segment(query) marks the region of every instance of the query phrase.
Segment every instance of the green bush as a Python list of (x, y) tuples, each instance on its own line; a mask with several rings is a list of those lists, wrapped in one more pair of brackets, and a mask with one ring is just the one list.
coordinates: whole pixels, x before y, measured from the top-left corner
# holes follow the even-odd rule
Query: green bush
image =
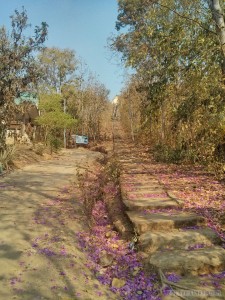
[(159, 144), (154, 147), (153, 154), (156, 161), (174, 163), (180, 163), (185, 157), (185, 151), (182, 149), (178, 148), (174, 149), (166, 145)]
[(52, 152), (56, 152), (60, 150), (63, 146), (63, 141), (59, 138), (55, 136), (50, 135), (48, 140), (51, 152), (52, 154)]
[(112, 179), (115, 183), (118, 183), (119, 181), (120, 176), (121, 166), (117, 159), (115, 158), (111, 158), (111, 160), (106, 164), (105, 168), (105, 172), (108, 178)]

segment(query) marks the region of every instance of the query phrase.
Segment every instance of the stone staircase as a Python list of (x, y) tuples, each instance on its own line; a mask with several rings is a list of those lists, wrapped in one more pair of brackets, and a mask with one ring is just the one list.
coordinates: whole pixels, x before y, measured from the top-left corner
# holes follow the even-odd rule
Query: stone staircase
[[(145, 253), (147, 268), (157, 271), (164, 285), (170, 286), (173, 292), (170, 291), (168, 295), (164, 295), (162, 299), (225, 299), (225, 280), (220, 279), (220, 287), (217, 287), (214, 278), (219, 277), (218, 273), (225, 271), (225, 249), (221, 247), (222, 242), (216, 233), (206, 225), (206, 220), (202, 217), (192, 212), (182, 210), (182, 202), (170, 196), (170, 194), (151, 172), (146, 162), (140, 158), (139, 150), (129, 144), (127, 145), (119, 143), (115, 146), (116, 154), (121, 165), (121, 171), (120, 182), (122, 199), (127, 209), (126, 213), (131, 221), (138, 236), (138, 249)], [(178, 283), (171, 282), (166, 279), (171, 273), (181, 277)]]

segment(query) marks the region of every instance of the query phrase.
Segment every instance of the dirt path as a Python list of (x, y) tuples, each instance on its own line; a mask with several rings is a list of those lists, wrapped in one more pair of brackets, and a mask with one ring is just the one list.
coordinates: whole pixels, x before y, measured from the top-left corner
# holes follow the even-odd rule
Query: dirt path
[(79, 190), (76, 186), (76, 173), (80, 166), (87, 168), (93, 168), (96, 160), (101, 154), (80, 148), (75, 150), (65, 151), (63, 155), (57, 159), (51, 160), (28, 166), (5, 177), (0, 179), (0, 300), (19, 299), (28, 300), (55, 299), (71, 300), (80, 299), (119, 299), (95, 279), (88, 268), (86, 256), (79, 248), (76, 234), (85, 228), (85, 217), (83, 216)]

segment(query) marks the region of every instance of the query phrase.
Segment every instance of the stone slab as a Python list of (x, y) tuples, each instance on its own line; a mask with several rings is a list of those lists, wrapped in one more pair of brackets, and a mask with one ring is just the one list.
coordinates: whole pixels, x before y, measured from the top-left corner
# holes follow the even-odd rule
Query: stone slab
[(166, 192), (165, 191), (162, 187), (158, 186), (148, 186), (150, 187), (146, 188), (139, 189), (139, 187), (135, 190), (137, 191), (130, 191), (128, 190), (126, 191), (127, 197), (137, 198), (141, 198), (145, 197), (146, 198), (150, 198), (158, 194), (162, 195), (162, 194), (167, 196)]
[(145, 192), (145, 191), (148, 192), (149, 190), (153, 190), (158, 188), (159, 190), (159, 186), (158, 183), (151, 184), (147, 183), (144, 184), (140, 183), (124, 183), (126, 184), (121, 184), (121, 191), (123, 192), (127, 192), (131, 191), (136, 192), (134, 191)]
[(191, 249), (197, 246), (201, 246), (208, 247), (214, 244), (218, 244), (218, 245), (222, 243), (222, 241), (215, 231), (209, 228), (201, 228), (194, 230), (175, 230), (171, 232), (147, 232), (143, 234), (139, 237), (139, 248), (146, 253), (151, 253), (155, 252), (159, 250), (172, 250), (176, 249), (185, 250)]
[(120, 179), (125, 182), (129, 181), (142, 182), (147, 182), (149, 183), (156, 182), (160, 183), (159, 182), (156, 177), (150, 174), (127, 174), (123, 173), (125, 174), (121, 174)]
[(193, 250), (193, 251), (182, 250), (164, 251), (166, 252), (159, 251), (151, 255), (148, 262), (150, 266), (163, 271), (164, 272), (174, 272), (181, 275), (203, 275), (220, 272), (224, 270), (225, 266), (225, 249), (218, 246), (213, 247)]
[(189, 226), (196, 226), (196, 225), (200, 226), (205, 224), (205, 220), (204, 218), (193, 213), (189, 213), (180, 211), (171, 213), (164, 212), (160, 213), (145, 213), (136, 211), (126, 211), (127, 214), (134, 226), (139, 235), (148, 231), (165, 231), (167, 232), (179, 228)]
[(143, 211), (144, 209), (148, 209), (152, 210), (157, 209), (172, 209), (179, 208), (179, 204), (175, 201), (171, 199), (168, 197), (161, 198), (157, 197), (153, 197), (151, 198), (147, 198), (135, 199), (129, 200), (131, 199), (123, 199), (123, 201), (126, 206), (129, 210), (139, 210)]

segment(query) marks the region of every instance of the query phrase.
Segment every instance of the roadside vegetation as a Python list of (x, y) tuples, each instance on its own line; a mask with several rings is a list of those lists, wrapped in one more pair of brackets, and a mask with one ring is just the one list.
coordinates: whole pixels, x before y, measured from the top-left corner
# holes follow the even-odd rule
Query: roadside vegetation
[(160, 283), (159, 285), (157, 274), (148, 270), (143, 262), (144, 260), (142, 254), (137, 252), (137, 248), (134, 239), (135, 235), (133, 230), (133, 226), (124, 211), (124, 205), (121, 198), (119, 182), (120, 166), (114, 156), (108, 157), (101, 161), (101, 164), (91, 172), (84, 172), (80, 177), (80, 186), (82, 190), (82, 199), (84, 207), (84, 211), (89, 224), (90, 232), (86, 231), (82, 231), (78, 233), (78, 238), (80, 247), (87, 255), (89, 268), (95, 275), (101, 285), (106, 286), (116, 295), (117, 299), (131, 300), (142, 299), (160, 299)]
[(119, 34), (111, 39), (111, 48), (120, 55), (125, 66), (133, 70), (133, 75), (127, 79), (127, 83), (120, 97), (121, 120), (130, 136), (138, 143), (143, 143), (149, 146), (154, 153), (157, 160), (167, 162), (179, 163), (183, 162), (190, 163), (200, 163), (209, 166), (211, 171), (220, 178), (224, 178), (225, 162), (225, 119), (224, 115), (225, 99), (224, 79), (225, 69), (225, 52), (224, 43), (225, 39), (224, 6), (223, 1), (180, 1), (120, 0), (116, 27)]
[[(1, 66), (0, 83), (0, 152), (1, 170), (7, 168), (11, 158), (11, 149), (8, 145), (8, 136), (11, 144), (28, 143), (32, 144), (35, 152), (42, 155), (46, 147), (52, 152), (58, 150), (62, 147), (73, 147), (75, 143), (72, 135), (87, 135), (90, 141), (96, 142), (107, 137), (106, 131), (109, 114), (105, 111), (110, 110), (110, 103), (108, 98), (109, 92), (106, 88), (89, 69), (82, 59), (78, 57), (75, 51), (70, 49), (49, 48), (44, 45), (48, 34), (48, 24), (44, 22), (34, 28), (34, 35), (28, 35), (27, 30), (30, 26), (25, 8), (20, 11), (16, 10), (11, 17), (11, 29), (7, 31), (4, 26), (0, 28), (0, 62)], [(34, 117), (32, 110), (37, 113)]]

